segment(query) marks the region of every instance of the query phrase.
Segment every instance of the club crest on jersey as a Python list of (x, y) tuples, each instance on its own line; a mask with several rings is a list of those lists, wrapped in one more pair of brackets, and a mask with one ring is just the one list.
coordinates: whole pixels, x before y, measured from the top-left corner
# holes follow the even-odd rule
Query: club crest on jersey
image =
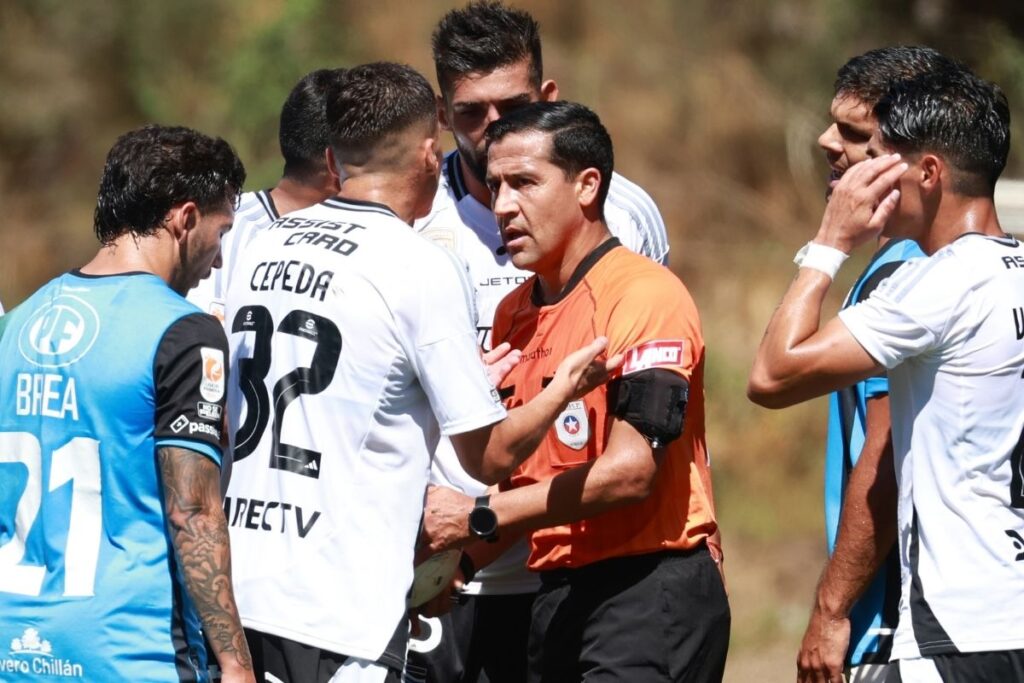
[(582, 450), (589, 440), (589, 423), (586, 408), (583, 401), (571, 401), (561, 415), (556, 419), (555, 426), (556, 434), (560, 442), (575, 450)]
[(202, 377), (200, 385), (200, 394), (206, 401), (213, 402), (219, 401), (223, 397), (225, 388), (224, 367), (224, 356), (222, 350), (203, 346), (200, 350), (202, 361)]
[(621, 373), (625, 375), (657, 367), (677, 367), (684, 364), (685, 352), (685, 340), (655, 340), (634, 347), (626, 351)]
[(87, 354), (97, 339), (100, 328), (99, 316), (94, 308), (84, 300), (74, 295), (62, 294), (46, 303), (30, 316), (21, 329), (19, 337), (19, 350), (27, 361), (37, 366), (51, 368), (64, 367), (75, 363)]
[(446, 228), (429, 228), (421, 234), (430, 241), (442, 247), (451, 251), (455, 250), (456, 246), (456, 234), (454, 230)]

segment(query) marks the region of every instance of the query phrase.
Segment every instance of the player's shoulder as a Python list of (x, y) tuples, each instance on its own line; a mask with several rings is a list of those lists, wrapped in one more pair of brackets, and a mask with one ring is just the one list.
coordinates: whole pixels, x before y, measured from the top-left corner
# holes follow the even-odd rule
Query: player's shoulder
[(459, 178), (458, 171), (458, 154), (453, 151), (446, 155), (442, 162), (442, 167), (437, 189), (428, 213), (414, 222), (414, 228), (418, 231), (425, 230), (458, 214), (458, 203), (467, 193)]
[(617, 172), (613, 172), (609, 185), (608, 201), (624, 207), (634, 211), (658, 211), (655, 201), (641, 186)]
[(172, 316), (164, 330), (162, 337), (162, 346), (172, 342), (177, 346), (211, 345), (220, 348), (227, 348), (226, 334), (222, 323), (215, 317), (193, 307), (189, 309), (179, 310), (180, 315)]
[(129, 284), (129, 289), (134, 291), (134, 304), (136, 311), (131, 315), (137, 315), (139, 321), (148, 320), (153, 324), (159, 323), (159, 327), (165, 330), (187, 318), (195, 318), (200, 326), (208, 325), (221, 331), (221, 325), (215, 317), (205, 312), (198, 306), (173, 290), (156, 277), (143, 279)]
[(240, 195), (239, 202), (235, 212), (235, 216), (233, 224), (233, 232), (240, 228), (268, 226), (280, 217), (269, 191), (263, 190), (246, 192)]
[(661, 213), (652, 197), (639, 185), (618, 173), (613, 172), (604, 208), (606, 221), (613, 233), (623, 238), (625, 244), (649, 257), (659, 261), (664, 261), (669, 251), (666, 228)]

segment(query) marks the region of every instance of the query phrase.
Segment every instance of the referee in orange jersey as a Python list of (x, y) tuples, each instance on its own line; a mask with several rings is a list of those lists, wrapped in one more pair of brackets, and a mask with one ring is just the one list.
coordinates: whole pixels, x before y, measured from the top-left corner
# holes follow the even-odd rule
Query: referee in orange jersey
[(697, 310), (686, 288), (669, 270), (629, 251), (610, 235), (602, 211), (613, 166), (612, 140), (596, 115), (581, 104), (542, 101), (512, 112), (488, 127), (487, 181), (504, 243), (514, 264), (535, 274), (500, 303), (494, 320), (493, 339), (523, 350), (522, 360), (500, 385), (508, 406), (523, 405), (540, 392), (565, 354), (600, 335), (609, 338), (608, 354), (626, 354), (621, 376), (566, 407), (535, 452), (496, 493), (473, 500), (448, 488), (431, 491), (424, 522), (433, 548), (440, 548), (530, 531), (530, 568), (542, 576), (542, 588), (534, 604), (529, 647), (529, 681), (612, 680), (715, 681), (723, 675), (731, 618), (722, 579), (715, 563), (720, 555), (704, 429), (704, 344)]

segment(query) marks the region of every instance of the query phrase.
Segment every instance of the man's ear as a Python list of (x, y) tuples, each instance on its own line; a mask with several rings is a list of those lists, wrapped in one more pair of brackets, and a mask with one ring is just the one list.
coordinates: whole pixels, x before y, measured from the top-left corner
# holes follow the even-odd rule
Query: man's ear
[(597, 205), (601, 181), (601, 172), (597, 169), (592, 167), (583, 170), (577, 175), (576, 184), (578, 201), (581, 207), (585, 208), (598, 206)]
[(923, 190), (930, 192), (940, 187), (944, 176), (948, 173), (948, 169), (944, 161), (936, 155), (926, 154), (922, 156), (919, 164), (920, 168), (921, 185)]
[(450, 121), (448, 115), (447, 106), (443, 95), (437, 95), (435, 98), (438, 121), (441, 128), (446, 131), (451, 131)]
[(559, 88), (554, 80), (548, 79), (541, 84), (540, 95), (541, 93), (540, 100), (546, 102), (553, 102), (558, 100), (559, 96)]
[(441, 131), (437, 130), (434, 135), (423, 140), (421, 144), (422, 161), (424, 170), (430, 175), (436, 177), (440, 175), (441, 160), (440, 147), (437, 134)]
[(334, 184), (334, 189), (338, 192), (343, 181), (335, 155), (332, 148), (329, 145), (325, 150), (326, 169)]
[(197, 205), (193, 202), (189, 201), (172, 208), (165, 217), (164, 222), (164, 227), (168, 230), (175, 241), (180, 242), (184, 242), (189, 232), (198, 225), (199, 213)]

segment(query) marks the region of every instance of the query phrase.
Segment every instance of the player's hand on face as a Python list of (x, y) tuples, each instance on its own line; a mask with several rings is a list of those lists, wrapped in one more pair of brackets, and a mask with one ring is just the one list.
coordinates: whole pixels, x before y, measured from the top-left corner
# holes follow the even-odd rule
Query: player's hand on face
[(848, 617), (837, 617), (827, 615), (818, 609), (814, 609), (804, 636), (797, 661), (798, 670), (797, 683), (838, 683), (843, 680), (844, 660), (849, 643), (850, 631), (850, 623)]
[(897, 154), (877, 157), (857, 164), (847, 170), (833, 191), (825, 211), (815, 242), (836, 248), (848, 254), (859, 245), (877, 237), (898, 205), (899, 192), (894, 186), (909, 166)]
[(623, 364), (624, 354), (617, 354), (610, 358), (599, 358), (608, 345), (607, 337), (598, 337), (589, 344), (566, 356), (557, 368), (553, 379), (550, 385), (563, 392), (567, 401), (579, 399), (594, 389), (608, 382), (609, 378)]
[(472, 539), (468, 526), (468, 516), (474, 504), (474, 499), (450, 488), (429, 485), (424, 508), (423, 523), (420, 540), (420, 552), (425, 552), (429, 555), (451, 548), (464, 545)]
[(486, 367), (488, 376), (493, 386), (497, 387), (508, 374), (519, 362), (522, 355), (521, 351), (517, 349), (512, 349), (509, 343), (503, 342), (490, 351), (482, 354), (481, 359)]

